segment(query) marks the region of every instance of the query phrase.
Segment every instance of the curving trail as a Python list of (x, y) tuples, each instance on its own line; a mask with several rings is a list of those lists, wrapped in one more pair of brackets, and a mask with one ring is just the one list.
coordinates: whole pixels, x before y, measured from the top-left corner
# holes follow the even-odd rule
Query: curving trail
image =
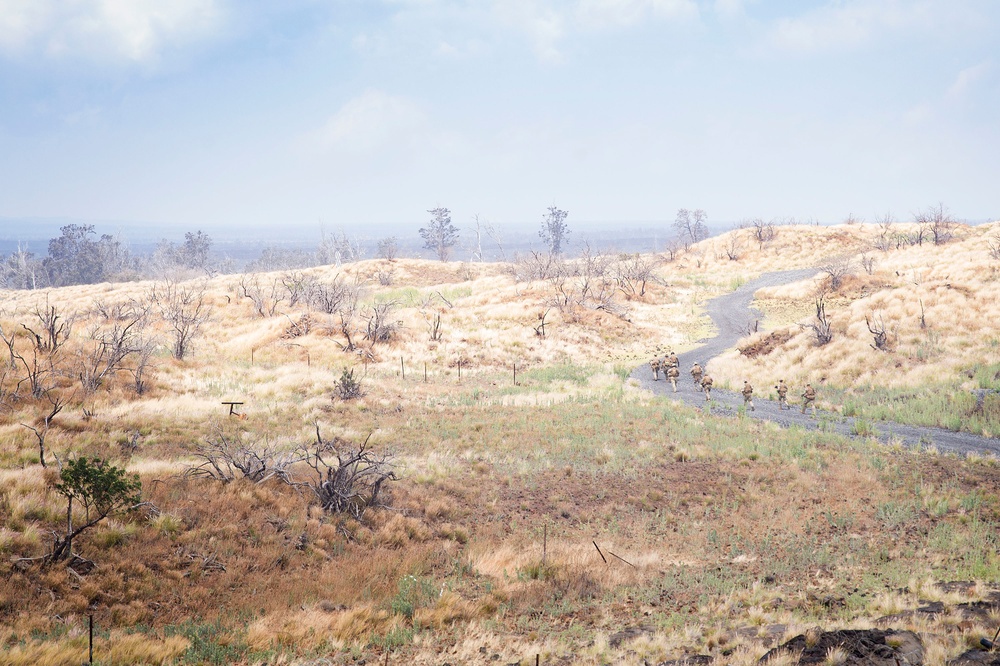
[[(655, 381), (647, 364), (636, 368), (629, 375), (643, 387), (658, 395), (702, 409), (707, 408), (704, 396), (691, 379), (689, 368), (697, 361), (704, 366), (725, 351), (733, 347), (744, 334), (747, 324), (764, 318), (762, 313), (750, 307), (755, 291), (763, 287), (780, 285), (804, 279), (816, 274), (814, 269), (795, 270), (767, 273), (745, 284), (733, 292), (710, 300), (707, 305), (707, 312), (718, 332), (715, 336), (702, 340), (701, 346), (679, 355), (681, 372), (677, 393), (673, 393), (669, 382), (663, 380)], [(1000, 439), (924, 426), (911, 426), (883, 421), (874, 423), (875, 436), (882, 441), (900, 441), (911, 447), (935, 446), (940, 451), (960, 454), (985, 453), (1000, 456)], [(790, 386), (791, 410), (780, 410), (777, 402), (761, 397), (772, 393), (771, 387), (756, 383), (755, 388), (755, 411), (746, 413), (747, 417), (772, 421), (784, 427), (797, 426), (814, 430), (821, 429), (855, 437), (855, 420), (832, 412), (818, 411), (816, 417), (798, 412), (802, 387)], [(743, 397), (736, 391), (712, 389), (711, 413), (735, 416), (743, 403)]]

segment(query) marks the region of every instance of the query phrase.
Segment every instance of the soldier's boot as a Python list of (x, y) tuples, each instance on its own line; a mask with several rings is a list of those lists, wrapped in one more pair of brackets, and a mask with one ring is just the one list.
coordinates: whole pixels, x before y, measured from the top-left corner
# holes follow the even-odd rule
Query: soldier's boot
[(751, 411), (755, 411), (755, 408), (753, 404), (752, 400), (749, 401), (749, 406)]

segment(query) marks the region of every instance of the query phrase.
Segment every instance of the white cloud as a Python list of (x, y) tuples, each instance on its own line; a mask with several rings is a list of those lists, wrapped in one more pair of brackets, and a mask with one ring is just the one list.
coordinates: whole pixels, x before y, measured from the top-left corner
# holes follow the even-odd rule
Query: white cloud
[(725, 20), (733, 20), (742, 18), (746, 15), (745, 6), (745, 0), (715, 0), (714, 5), (714, 11), (716, 15)]
[(39, 54), (52, 59), (83, 59), (104, 61), (147, 62), (156, 59), (164, 49), (204, 38), (214, 33), (220, 25), (223, 13), (218, 0), (0, 0), (0, 50), (13, 55)]
[(454, 37), (434, 45), (438, 54), (451, 56), (481, 53), (509, 39), (512, 33), (521, 36), (540, 60), (554, 62), (563, 61), (563, 44), (582, 34), (593, 34), (606, 29), (626, 27), (653, 21), (689, 21), (699, 17), (698, 0), (381, 0), (387, 5), (395, 9), (396, 29), (409, 28), (414, 25), (439, 25), (460, 26), (464, 36), (475, 35), (467, 45)]
[(955, 80), (946, 93), (946, 97), (953, 100), (959, 100), (965, 98), (976, 85), (980, 81), (992, 72), (993, 67), (991, 61), (985, 61), (962, 70), (958, 74)]
[(952, 28), (970, 25), (976, 19), (974, 10), (950, 0), (846, 0), (830, 3), (797, 17), (778, 19), (765, 38), (769, 47), (779, 50), (801, 52), (815, 52), (850, 49), (873, 42), (887, 35), (943, 33)]
[(542, 60), (559, 61), (562, 57), (558, 47), (559, 41), (564, 37), (566, 30), (566, 17), (564, 12), (545, 3), (532, 0), (496, 0), (493, 5), (493, 12), (500, 22), (527, 35), (537, 56)]
[(404, 97), (391, 95), (379, 90), (368, 90), (347, 102), (317, 131), (307, 137), (307, 143), (327, 151), (358, 153), (368, 153), (393, 144), (408, 143), (421, 134), (426, 124), (426, 115), (416, 103)]
[(590, 27), (602, 27), (610, 24), (623, 25), (631, 25), (650, 18), (669, 20), (687, 20), (699, 17), (699, 11), (696, 3), (691, 0), (579, 0), (576, 7), (576, 15), (581, 24)]

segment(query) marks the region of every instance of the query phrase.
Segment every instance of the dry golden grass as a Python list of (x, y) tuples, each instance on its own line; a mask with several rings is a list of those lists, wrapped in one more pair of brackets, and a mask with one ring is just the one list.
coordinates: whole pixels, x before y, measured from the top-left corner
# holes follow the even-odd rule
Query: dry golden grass
[[(150, 393), (137, 397), (122, 374), (89, 396), (77, 392), (46, 435), (50, 455), (99, 454), (141, 475), (144, 497), (162, 511), (115, 518), (79, 538), (76, 549), (99, 566), (81, 577), (60, 567), (14, 566), (14, 558), (42, 556), (65, 519), (65, 503), (52, 489), (57, 473), (37, 465), (37, 441), (21, 423), (37, 424), (47, 402), (21, 399), (0, 417), (0, 640), (13, 664), (79, 657), (79, 621), (69, 635), (58, 634), (56, 619), (95, 613), (118, 663), (168, 663), (187, 650), (188, 641), (165, 631), (184, 622), (223, 627), (210, 641), (237, 663), (295, 663), (293, 659), (393, 655), (392, 662), (533, 663), (535, 654), (572, 663), (654, 663), (688, 654), (714, 654), (718, 663), (751, 664), (772, 645), (815, 626), (856, 627), (935, 599), (949, 606), (987, 598), (988, 586), (949, 592), (930, 583), (942, 579), (997, 579), (1000, 567), (990, 535), (999, 514), (1000, 472), (986, 460), (920, 456), (671, 408), (622, 381), (624, 371), (672, 348), (681, 351), (708, 333), (703, 302), (764, 271), (819, 265), (833, 246), (862, 251), (878, 231), (872, 227), (780, 227), (774, 242), (729, 261), (723, 236), (656, 268), (660, 279), (643, 297), (619, 300), (624, 313), (552, 307), (552, 282), (516, 283), (503, 266), (393, 261), (394, 284), (383, 287), (372, 277), (384, 261), (304, 270), (322, 280), (363, 281), (362, 304), (394, 299), (401, 328), (393, 341), (346, 354), (336, 323), (313, 311), (318, 325), (301, 338), (281, 337), (308, 309), (282, 306), (274, 317), (259, 317), (231, 275), (204, 281), (213, 316), (187, 360), (170, 359), (164, 325)], [(952, 243), (876, 253), (876, 272), (848, 279), (827, 300), (836, 338), (819, 349), (797, 325), (809, 319), (817, 278), (756, 294), (770, 326), (793, 333), (775, 352), (752, 360), (730, 353), (711, 366), (717, 380), (735, 382), (745, 375), (837, 386), (917, 387), (981, 364), (1000, 363), (992, 323), (1000, 318), (996, 265), (984, 248), (996, 225), (964, 229)], [(183, 477), (196, 447), (217, 429), (236, 429), (282, 447), (312, 441), (316, 421), (326, 437), (339, 436), (396, 452), (402, 480), (392, 486), (393, 510), (354, 519), (324, 515), (302, 494), (275, 482), (223, 484)], [(95, 299), (119, 303), (148, 291), (152, 282), (51, 289), (48, 303), (80, 314), (74, 330), (81, 334), (101, 319), (88, 310)], [(955, 615), (900, 622), (925, 634), (937, 664), (958, 654), (963, 630)], [(47, 294), (5, 291), (0, 323), (6, 332), (27, 321)], [(876, 313), (896, 329), (891, 352), (872, 351), (864, 316)], [(343, 369), (356, 369), (367, 395), (348, 403), (333, 397)], [(76, 338), (68, 345), (62, 386), (72, 392)], [(637, 625), (652, 627), (614, 647), (612, 635)], [(426, 321), (436, 313), (442, 318), (443, 338), (432, 342)], [(222, 400), (243, 400), (243, 419), (228, 418)], [(537, 335), (538, 314), (548, 310), (547, 334)], [(140, 623), (147, 633), (120, 633)], [(138, 432), (136, 451), (123, 446)]]
[[(179, 636), (174, 636), (161, 640), (142, 635), (113, 631), (102, 646), (100, 639), (96, 640), (94, 658), (100, 663), (143, 666), (148, 665), (171, 664), (187, 650), (190, 645), (189, 641)], [(0, 666), (75, 666), (88, 661), (88, 636), (77, 629), (66, 640), (39, 642), (33, 641), (27, 644), (14, 646), (0, 655)]]

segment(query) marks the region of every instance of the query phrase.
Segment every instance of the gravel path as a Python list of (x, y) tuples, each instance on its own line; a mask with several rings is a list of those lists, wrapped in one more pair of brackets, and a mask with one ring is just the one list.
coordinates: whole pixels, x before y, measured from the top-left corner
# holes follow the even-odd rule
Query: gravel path
[[(735, 391), (712, 389), (712, 402), (706, 403), (703, 394), (690, 377), (689, 369), (696, 361), (704, 365), (732, 347), (745, 335), (749, 323), (763, 319), (762, 313), (750, 307), (755, 291), (763, 287), (775, 286), (801, 280), (816, 274), (813, 268), (769, 273), (747, 283), (735, 291), (708, 301), (706, 310), (719, 333), (702, 341), (701, 345), (679, 356), (681, 373), (677, 393), (673, 393), (669, 382), (662, 379), (655, 381), (647, 364), (633, 370), (630, 377), (637, 380), (641, 386), (657, 394), (702, 409), (710, 409), (711, 413), (735, 416), (743, 403), (742, 395)], [(1000, 456), (1000, 439), (931, 427), (913, 426), (881, 421), (870, 425), (876, 437), (883, 441), (899, 441), (911, 447), (935, 446), (940, 451), (960, 454), (987, 453)], [(799, 426), (807, 429), (828, 431), (857, 437), (855, 419), (819, 409), (816, 416), (799, 413), (800, 393), (804, 387), (790, 386), (789, 396), (793, 403), (791, 410), (780, 410), (777, 402), (760, 397), (774, 393), (772, 387), (755, 383), (755, 411), (747, 411), (747, 417), (772, 421), (784, 427)]]

